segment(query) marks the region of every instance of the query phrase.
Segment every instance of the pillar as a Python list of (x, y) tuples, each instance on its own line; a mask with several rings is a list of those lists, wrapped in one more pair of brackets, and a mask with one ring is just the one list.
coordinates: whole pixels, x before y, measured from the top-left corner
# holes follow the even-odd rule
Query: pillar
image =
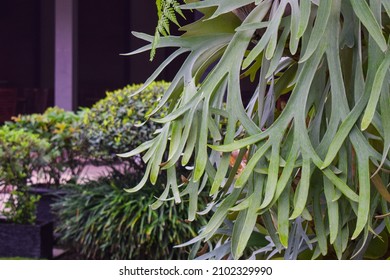
[(77, 0), (55, 0), (55, 93), (55, 105), (66, 110), (72, 110), (76, 109), (77, 101)]

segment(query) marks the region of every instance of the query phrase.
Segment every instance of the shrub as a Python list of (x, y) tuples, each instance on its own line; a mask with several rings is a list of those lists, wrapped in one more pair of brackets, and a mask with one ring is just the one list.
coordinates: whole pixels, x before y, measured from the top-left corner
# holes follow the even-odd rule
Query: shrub
[[(126, 152), (151, 139), (153, 134), (160, 126), (152, 121), (148, 121), (146, 117), (157, 105), (161, 97), (168, 85), (166, 82), (153, 82), (138, 95), (133, 95), (142, 85), (130, 85), (118, 90), (111, 92), (107, 92), (107, 97), (99, 101), (91, 108), (84, 111), (82, 129), (85, 139), (88, 144), (88, 148), (89, 156), (98, 161), (111, 162), (111, 163), (120, 161), (116, 154)], [(159, 114), (161, 116), (165, 114), (166, 109), (164, 106)], [(142, 122), (145, 125), (139, 127)]]
[(42, 198), (38, 195), (31, 194), (24, 189), (23, 191), (14, 190), (10, 192), (8, 200), (4, 204), (4, 208), (2, 214), (6, 219), (8, 221), (13, 223), (22, 224), (34, 224), (38, 218), (36, 213), (37, 209), (37, 202)]
[[(145, 86), (161, 73), (167, 65), (177, 57), (187, 55), (160, 104), (170, 104), (170, 109), (162, 127), (151, 141), (139, 147), (129, 156), (143, 152), (147, 167), (143, 180), (133, 191), (141, 190), (143, 182), (155, 182), (162, 171), (167, 171), (169, 183), (179, 163), (191, 167), (192, 173), (188, 178), (188, 188), (197, 193), (204, 179), (213, 182), (207, 191), (216, 204), (216, 211), (203, 231), (193, 242), (219, 237), (220, 246), (208, 255), (240, 259), (248, 248), (255, 257), (270, 257), (279, 252), (287, 259), (295, 259), (306, 249), (310, 250), (310, 257), (363, 258), (368, 244), (384, 231), (390, 232), (389, 202), (390, 196), (388, 189), (390, 162), (390, 90), (389, 85), (390, 53), (388, 44), (390, 12), (389, 1), (297, 1), (276, 1), (190, 0), (179, 8), (203, 13), (204, 17), (193, 22), (189, 20), (181, 29), (184, 33), (179, 36), (161, 37), (158, 41), (145, 34), (133, 33), (139, 38), (147, 41), (147, 45), (129, 54), (167, 47), (177, 49), (156, 71)], [(269, 235), (269, 246), (264, 247), (260, 244), (250, 248), (249, 240), (257, 231)], [(252, 85), (248, 104), (243, 105), (244, 83)], [(157, 0), (158, 7), (170, 4), (170, 0)], [(220, 130), (220, 120), (226, 118), (226, 131)], [(232, 152), (236, 156), (236, 164), (229, 165)], [(198, 196), (190, 197), (190, 205), (196, 205)], [(246, 154), (245, 167), (238, 170)], [(191, 219), (195, 217), (197, 207), (193, 207)], [(170, 15), (171, 11), (159, 11), (159, 18), (163, 12)]]
[(37, 196), (31, 195), (28, 191), (28, 181), (32, 174), (32, 171), (48, 165), (47, 153), (50, 147), (49, 143), (45, 139), (41, 139), (38, 135), (23, 131), (24, 130), (11, 129), (6, 126), (0, 127), (0, 187), (17, 187), (10, 194), (10, 198), (5, 205), (5, 209), (2, 214), (9, 220), (16, 223), (34, 223), (36, 218), (35, 209), (35, 203), (38, 199)]
[(72, 112), (61, 109), (57, 107), (50, 107), (42, 114), (22, 115), (13, 118), (13, 122), (7, 122), (6, 125), (12, 129), (21, 129), (39, 135), (39, 137), (45, 139), (51, 144), (47, 156), (52, 158), (51, 164), (45, 168), (45, 172), (54, 184), (58, 186), (61, 182), (61, 175), (67, 170), (71, 172), (73, 180), (75, 179), (81, 170), (83, 165), (82, 159), (84, 151), (83, 142), (81, 141), (79, 123), (80, 116)]
[(147, 187), (140, 193), (132, 194), (124, 192), (123, 189), (133, 185), (135, 180), (133, 176), (114, 175), (89, 182), (84, 185), (73, 185), (69, 186), (70, 193), (58, 201), (54, 208), (58, 215), (60, 220), (57, 230), (60, 234), (63, 243), (71, 245), (83, 258), (94, 259), (183, 259), (188, 258), (188, 252), (182, 248), (173, 249), (173, 246), (183, 243), (196, 235), (204, 220), (187, 224), (185, 217), (188, 210), (182, 205), (175, 205), (173, 201), (168, 201), (161, 206), (158, 211), (154, 211), (153, 201), (156, 194), (155, 188)]

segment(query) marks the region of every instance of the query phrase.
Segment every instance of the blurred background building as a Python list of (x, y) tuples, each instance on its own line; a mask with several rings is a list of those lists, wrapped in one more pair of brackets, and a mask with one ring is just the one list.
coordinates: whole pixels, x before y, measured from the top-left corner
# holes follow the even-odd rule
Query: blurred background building
[[(144, 82), (147, 78), (168, 54), (171, 50), (159, 50), (153, 62), (149, 62), (149, 53), (128, 57), (119, 55), (131, 51), (146, 43), (132, 36), (131, 31), (137, 31), (154, 34), (157, 18), (154, 0), (140, 1), (134, 0), (0, 0), (0, 122), (9, 119), (11, 115), (40, 112), (49, 106), (56, 105), (65, 109), (74, 110), (80, 106), (89, 106), (105, 96), (105, 91), (120, 88), (128, 84)], [(161, 79), (170, 80), (180, 64), (179, 60), (162, 73)]]

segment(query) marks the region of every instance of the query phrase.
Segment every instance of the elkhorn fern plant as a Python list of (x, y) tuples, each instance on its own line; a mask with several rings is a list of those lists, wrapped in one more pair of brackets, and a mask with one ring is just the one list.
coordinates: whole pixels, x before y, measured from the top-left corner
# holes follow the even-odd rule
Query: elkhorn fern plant
[[(168, 116), (155, 120), (163, 125), (154, 139), (122, 156), (132, 156), (141, 152), (147, 167), (144, 178), (138, 185), (127, 191), (134, 192), (142, 188), (148, 179), (154, 184), (161, 172), (167, 172), (167, 185), (159, 200), (174, 199), (177, 203), (188, 202), (188, 217), (190, 221), (210, 210), (214, 211), (212, 218), (196, 238), (183, 245), (196, 244), (209, 240), (209, 252), (200, 258), (263, 258), (281, 254), (287, 259), (297, 259), (303, 251), (309, 252), (311, 257), (363, 258), (370, 243), (378, 235), (386, 239), (390, 230), (389, 206), (390, 196), (388, 190), (390, 162), (390, 98), (389, 77), (390, 55), (387, 42), (390, 32), (390, 1), (340, 0), (256, 0), (206, 0), (188, 2), (180, 7), (201, 12), (204, 17), (181, 28), (183, 35), (162, 37), (156, 46), (177, 48), (144, 84), (146, 88), (176, 57), (186, 55), (185, 60), (151, 117), (167, 103), (170, 107)], [(207, 209), (198, 209), (198, 196), (200, 192), (209, 192), (211, 202)], [(243, 103), (243, 85), (248, 79), (255, 87), (247, 104)], [(129, 54), (134, 54), (152, 49), (153, 37), (135, 32), (136, 37), (149, 42), (146, 46)], [(180, 165), (192, 171), (179, 185), (177, 179)]]

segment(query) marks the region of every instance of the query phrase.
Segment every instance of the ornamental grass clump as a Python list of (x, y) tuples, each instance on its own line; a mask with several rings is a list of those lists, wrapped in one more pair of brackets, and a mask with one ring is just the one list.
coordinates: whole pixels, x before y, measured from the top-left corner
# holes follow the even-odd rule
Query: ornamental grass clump
[[(204, 229), (196, 238), (183, 245), (198, 244), (209, 240), (218, 245), (207, 253), (207, 258), (271, 258), (277, 255), (289, 260), (304, 256), (315, 259), (323, 257), (345, 259), (366, 257), (371, 244), (387, 238), (390, 228), (389, 204), (390, 194), (388, 190), (390, 163), (390, 90), (389, 83), (390, 53), (388, 43), (390, 32), (390, 3), (383, 0), (320, 0), (241, 1), (231, 0), (189, 0), (179, 9), (200, 12), (204, 17), (193, 21), (188, 18), (180, 36), (162, 36), (156, 41), (150, 35), (134, 32), (135, 36), (148, 42), (146, 46), (130, 54), (167, 47), (176, 49), (138, 91), (144, 90), (179, 55), (186, 58), (157, 106), (148, 116), (152, 118), (165, 106), (170, 106), (166, 116), (153, 119), (162, 126), (153, 138), (123, 156), (133, 156), (141, 153), (146, 166), (145, 177), (130, 192), (140, 191), (149, 179), (153, 185), (162, 172), (167, 174), (167, 189), (158, 200), (174, 199), (178, 203), (188, 202), (188, 220), (198, 219), (204, 209), (198, 204), (199, 194), (207, 192), (211, 200), (209, 207), (215, 212)], [(176, 181), (182, 164), (193, 172), (181, 182)], [(243, 85), (249, 83), (253, 89), (244, 105)], [(238, 173), (244, 155), (247, 161), (245, 167)], [(220, 125), (222, 118), (227, 123), (223, 130)], [(235, 164), (230, 164), (232, 152), (235, 156)]]
[(95, 181), (90, 181), (83, 185), (68, 185), (69, 194), (59, 199), (54, 207), (59, 219), (57, 230), (61, 237), (61, 242), (67, 245), (83, 258), (88, 259), (111, 259), (115, 260), (134, 259), (157, 259), (168, 260), (186, 259), (190, 256), (187, 248), (174, 248), (174, 246), (194, 237), (205, 223), (203, 218), (194, 223), (186, 221), (186, 208), (184, 204), (176, 205), (173, 200), (164, 203), (156, 202), (154, 197), (159, 193), (155, 187), (145, 187), (141, 192), (133, 194), (123, 193), (123, 189), (135, 184), (135, 175), (129, 174), (124, 176), (114, 172), (110, 176), (101, 178)]

